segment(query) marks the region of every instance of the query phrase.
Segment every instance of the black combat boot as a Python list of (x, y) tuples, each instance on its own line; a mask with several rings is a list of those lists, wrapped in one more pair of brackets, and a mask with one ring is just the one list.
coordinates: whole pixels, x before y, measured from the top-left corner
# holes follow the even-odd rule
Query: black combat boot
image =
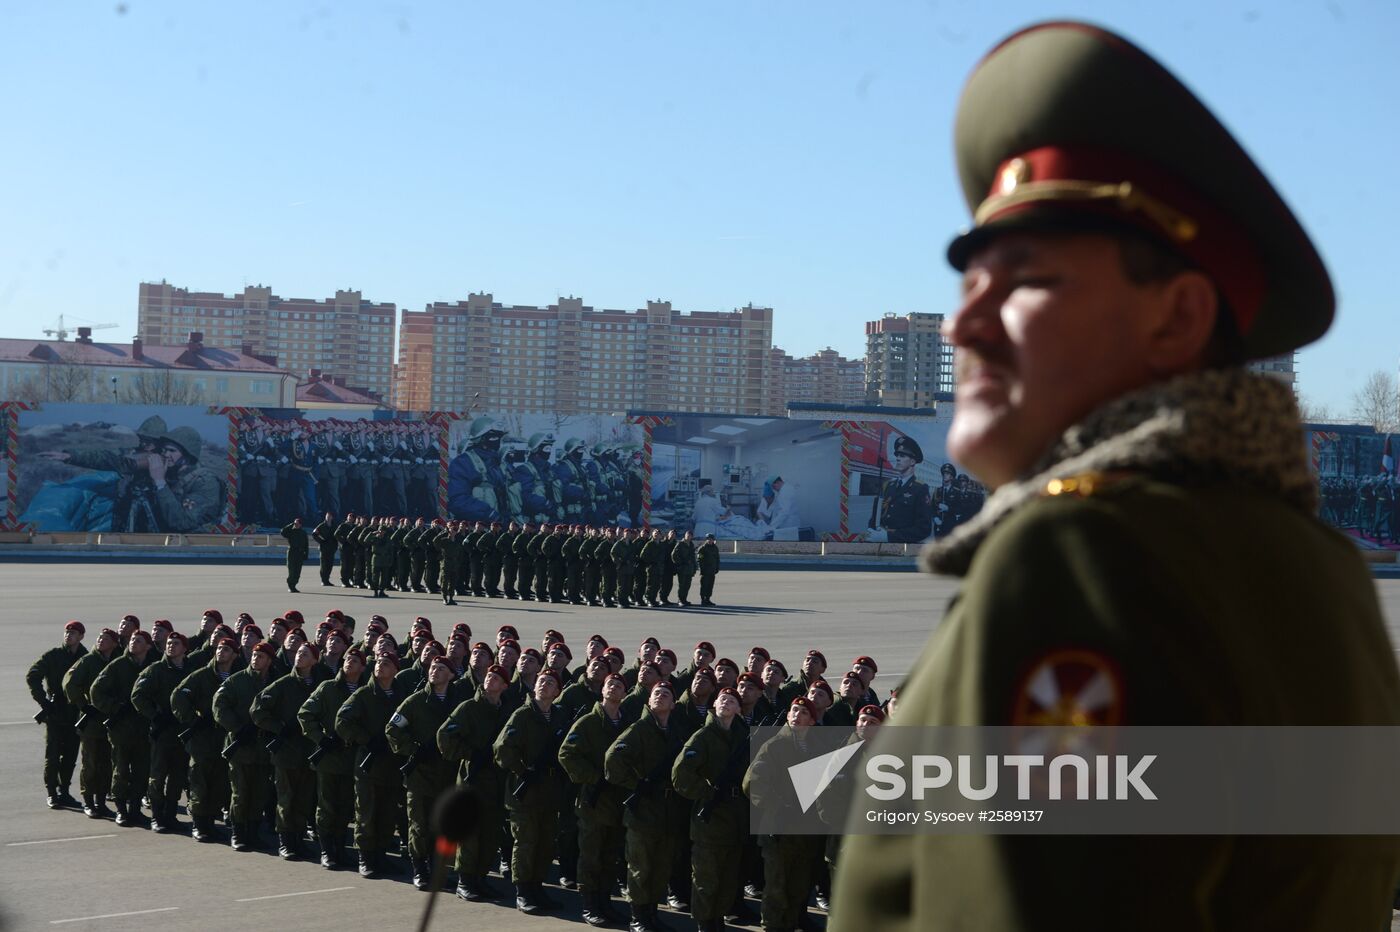
[(252, 849), (245, 835), (246, 826), (240, 823), (235, 823), (230, 826), (230, 840), (231, 848), (235, 851), (246, 852)]
[(107, 799), (105, 795), (97, 794), (94, 798), (94, 809), (96, 814), (89, 816), (93, 818), (112, 818), (114, 814), (113, 810), (109, 809), (107, 805)]
[(412, 884), (420, 891), (428, 891), (431, 884), (431, 870), (429, 862), (412, 862)]
[(608, 918), (604, 913), (600, 901), (603, 895), (595, 893), (585, 892), (582, 897), (583, 903), (582, 919), (589, 925), (595, 927), (601, 927), (608, 924)]

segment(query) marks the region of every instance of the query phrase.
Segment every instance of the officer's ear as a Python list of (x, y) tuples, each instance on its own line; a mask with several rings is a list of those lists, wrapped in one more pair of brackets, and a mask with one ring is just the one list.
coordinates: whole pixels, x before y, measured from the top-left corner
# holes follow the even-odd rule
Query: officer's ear
[(1151, 287), (1154, 292), (1149, 298), (1149, 323), (1145, 341), (1146, 365), (1155, 376), (1162, 377), (1202, 368), (1215, 327), (1217, 314), (1225, 312), (1221, 306), (1216, 286), (1206, 275), (1191, 268), (1179, 273), (1166, 282)]

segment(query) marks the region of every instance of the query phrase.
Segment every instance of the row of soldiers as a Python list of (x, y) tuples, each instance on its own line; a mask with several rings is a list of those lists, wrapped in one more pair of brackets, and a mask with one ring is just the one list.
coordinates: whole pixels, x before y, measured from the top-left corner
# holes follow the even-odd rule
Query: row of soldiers
[(309, 557), (309, 539), (318, 542), (321, 585), (329, 586), (338, 550), (341, 586), (372, 589), (376, 597), (385, 597), (388, 590), (440, 593), (445, 605), (455, 605), (457, 595), (626, 608), (637, 606), (670, 607), (673, 589), (681, 606), (691, 606), (690, 593), (695, 574), (700, 574), (700, 605), (711, 606), (715, 580), (720, 567), (719, 548), (712, 534), (697, 546), (692, 533), (574, 525), (455, 521), (349, 516), (338, 524), (331, 513), (308, 534), (298, 517), (281, 530), (288, 541), (287, 566), (289, 591), (296, 592), (303, 565)]
[[(561, 887), (581, 890), (585, 922), (598, 927), (620, 920), (611, 903), (616, 883), (624, 882), (635, 932), (660, 930), (659, 906), (690, 912), (703, 932), (744, 914), (744, 894), (760, 896), (763, 927), (778, 930), (802, 928), (813, 889), (824, 909), (840, 842), (749, 835), (749, 731), (757, 725), (787, 723), (786, 741), (815, 724), (856, 725), (866, 737), (894, 707), (880, 705), (870, 685), (878, 669), (872, 657), (858, 657), (833, 688), (822, 652), (809, 650), (796, 677), (762, 647), (751, 648), (742, 667), (702, 640), (685, 666), (653, 636), (642, 641), (632, 664), (600, 634), (589, 638), (580, 665), (559, 631), (546, 631), (540, 648), (521, 648), (517, 629), (503, 625), (490, 645), (459, 622), (443, 644), (420, 616), (402, 643), (388, 633), (388, 621), (377, 614), (356, 642), (354, 619), (333, 610), (309, 638), (298, 611), (273, 620), (267, 637), (246, 613), (231, 627), (212, 609), (189, 638), (162, 619), (147, 633), (132, 614), (99, 634), (94, 651), (85, 651), (83, 624), (68, 622), (61, 644), (40, 656), (26, 678), (48, 732), (44, 774), (50, 808), (77, 806), (68, 789), (80, 750), (82, 809), (92, 819), (114, 817), (117, 824), (178, 832), (177, 803), (185, 793), (196, 841), (221, 841), (220, 818), (235, 852), (261, 847), (260, 824), (270, 813), (283, 859), (310, 858), (305, 836), (318, 840), (320, 864), (331, 869), (351, 866), (345, 839), (352, 831), (359, 872), (368, 878), (394, 871), (387, 854), (397, 833), (418, 888), (428, 889), (433, 853), (427, 822), (437, 798), (459, 784), (471, 794), (478, 825), (455, 854), (456, 894), (468, 902), (500, 898), (486, 876), (496, 870), (514, 884), (517, 909), (532, 915), (555, 907), (542, 887), (556, 860)], [(794, 800), (763, 800), (766, 811)]]

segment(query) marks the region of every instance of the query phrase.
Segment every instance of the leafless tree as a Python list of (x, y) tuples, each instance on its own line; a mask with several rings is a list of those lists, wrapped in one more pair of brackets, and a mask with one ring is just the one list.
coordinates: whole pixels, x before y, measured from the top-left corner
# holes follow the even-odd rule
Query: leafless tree
[(90, 402), (102, 399), (97, 397), (97, 383), (92, 367), (60, 362), (45, 363), (41, 370), (26, 376), (10, 389), (8, 396), (13, 400), (35, 403), (57, 403)]
[(1297, 401), (1302, 421), (1306, 423), (1324, 423), (1332, 420), (1336, 417), (1328, 405), (1316, 402), (1306, 396), (1299, 395)]
[(1396, 432), (1400, 425), (1400, 389), (1393, 373), (1377, 369), (1352, 396), (1353, 416), (1365, 423), (1370, 424), (1380, 433)]
[(205, 403), (205, 392), (190, 379), (177, 377), (169, 370), (150, 370), (140, 372), (128, 379), (120, 394), (123, 402), (129, 404), (170, 405), (197, 405)]

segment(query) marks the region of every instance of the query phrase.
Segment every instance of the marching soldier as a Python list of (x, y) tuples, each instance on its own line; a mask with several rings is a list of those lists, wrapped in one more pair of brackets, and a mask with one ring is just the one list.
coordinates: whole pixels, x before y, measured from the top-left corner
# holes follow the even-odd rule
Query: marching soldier
[(526, 519), (512, 546), (517, 568), (517, 579), (515, 587), (520, 600), (533, 601), (534, 575), (534, 559), (532, 555), (532, 548), (538, 532), (531, 529), (530, 521)]
[(511, 714), (493, 747), (495, 762), (506, 774), (505, 804), (509, 815), (513, 844), (510, 863), (512, 880), (516, 888), (516, 906), (522, 913), (532, 915), (556, 905), (543, 894), (542, 885), (547, 870), (553, 859), (556, 822), (561, 799), (561, 773), (557, 757), (559, 747), (571, 723), (553, 705), (563, 685), (555, 673), (547, 671), (536, 676), (533, 701), (527, 701)]
[(117, 812), (116, 824), (124, 826), (138, 825), (142, 818), (140, 806), (149, 775), (150, 747), (147, 726), (131, 706), (131, 693), (139, 674), (147, 664), (152, 642), (148, 632), (138, 629), (131, 633), (125, 653), (109, 662), (95, 679), (90, 690), (90, 701), (106, 718), (104, 722), (109, 738), (113, 768), (111, 787)]
[(251, 721), (263, 733), (256, 740), (268, 749), (273, 764), (276, 794), (276, 823), (279, 857), (285, 860), (304, 860), (307, 854), (302, 841), (315, 805), (315, 784), (307, 758), (314, 747), (303, 733), (298, 718), (299, 711), (318, 684), (316, 670), (320, 654), (316, 644), (308, 641), (297, 646), (291, 671), (272, 682), (255, 697), (250, 710)]
[(350, 750), (335, 730), (336, 716), (344, 702), (360, 687), (365, 678), (366, 657), (359, 649), (351, 648), (344, 653), (340, 669), (334, 678), (318, 685), (296, 713), (303, 735), (315, 748), (307, 759), (316, 772), (316, 832), (321, 851), (320, 862), (323, 867), (333, 870), (346, 865), (345, 836), (354, 815), (355, 798), (353, 774), (355, 762)]
[(697, 568), (697, 556), (692, 531), (687, 530), (679, 541), (675, 542), (670, 554), (670, 561), (677, 577), (678, 599), (680, 605), (684, 607), (692, 605), (688, 600), (691, 584)]
[(454, 783), (451, 764), (444, 759), (437, 745), (437, 735), (454, 708), (449, 688), (454, 675), (445, 657), (432, 657), (424, 687), (406, 697), (388, 721), (386, 734), (390, 748), (401, 758), (406, 758), (401, 767), (406, 794), (408, 822), (408, 848), (414, 884), (419, 890), (428, 890), (431, 876), (432, 836), (428, 821), (437, 797)]
[(213, 646), (211, 659), (204, 665), (189, 664), (192, 670), (172, 693), (170, 699), (172, 713), (183, 728), (178, 736), (190, 756), (188, 790), (193, 839), (205, 843), (218, 842), (220, 838), (214, 826), (215, 818), (229, 806), (230, 791), (228, 762), (221, 755), (223, 734), (215, 721), (213, 710), (213, 696), (233, 673), (238, 656), (237, 641), (230, 636), (220, 638)]
[(370, 879), (389, 869), (385, 860), (387, 848), (395, 830), (398, 812), (403, 802), (403, 785), (398, 762), (389, 747), (385, 730), (403, 697), (394, 689), (394, 678), (398, 671), (399, 657), (393, 649), (377, 653), (372, 682), (357, 690), (340, 706), (335, 719), (335, 731), (351, 749), (356, 762), (355, 783), (355, 843), (359, 853), (359, 874)]
[(312, 531), (312, 537), (318, 542), (318, 550), (320, 577), (323, 586), (333, 586), (330, 577), (334, 567), (336, 554), (339, 542), (336, 533), (338, 529), (331, 512), (326, 512), (323, 521)]
[(729, 915), (741, 897), (741, 868), (744, 843), (748, 833), (748, 803), (741, 784), (748, 764), (748, 728), (738, 716), (740, 705), (738, 692), (729, 686), (718, 693), (714, 701), (714, 712), (688, 740), (673, 767), (672, 778), (677, 794), (693, 803), (688, 833), (692, 843), (692, 887), (691, 912), (701, 932), (723, 932), (725, 915)]
[(634, 587), (633, 576), (633, 540), (634, 528), (624, 528), (609, 551), (613, 562), (616, 588), (614, 598), (620, 608), (630, 608), (632, 604), (632, 596)]
[[(625, 680), (619, 675), (607, 674), (602, 683), (601, 701), (594, 703), (574, 723), (559, 750), (558, 759), (569, 779), (578, 789), (576, 807), (578, 826), (578, 883), (583, 901), (583, 919), (596, 928), (622, 919), (611, 907), (611, 891), (622, 864), (624, 837), (622, 810), (623, 790), (606, 780), (604, 770), (607, 752), (621, 735), (627, 724), (621, 714), (621, 702), (627, 692)], [(606, 670), (606, 663), (598, 657), (590, 662), (587, 676), (591, 681)], [(590, 688), (582, 682), (570, 687), (570, 691)]]
[(88, 651), (80, 644), (86, 631), (82, 623), (75, 620), (65, 624), (62, 643), (41, 655), (29, 669), (26, 679), (31, 695), (41, 708), (34, 718), (45, 725), (45, 757), (44, 776), (48, 808), (52, 809), (78, 805), (70, 792), (72, 774), (76, 764), (80, 743), (75, 727), (79, 709), (70, 703), (63, 687), (64, 676)]
[[(500, 699), (508, 684), (509, 674), (502, 666), (490, 664), (475, 696), (458, 705), (438, 731), (436, 742), (445, 760), (458, 763), (458, 781), (474, 795), (480, 820), (476, 830), (459, 846), (456, 866), (459, 880), (456, 894), (466, 901), (497, 900), (500, 894), (489, 885), (486, 874), (496, 866), (502, 831), (501, 813), (504, 803), (504, 775), (493, 759), (493, 744), (502, 730), (509, 713)], [(472, 654), (475, 659), (479, 653), (474, 647)]]
[(289, 541), (286, 555), (287, 583), (289, 592), (296, 592), (302, 568), (309, 555), (309, 542), (300, 517), (296, 518), (281, 529), (281, 535)]
[(253, 646), (248, 666), (228, 677), (216, 691), (211, 704), (215, 721), (226, 735), (222, 756), (228, 762), (231, 793), (229, 812), (230, 842), (234, 851), (244, 852), (260, 848), (259, 825), (266, 808), (268, 787), (271, 781), (271, 760), (251, 718), (251, 710), (255, 697), (269, 684), (276, 651), (270, 642), (260, 641)]
[(174, 631), (166, 640), (164, 657), (143, 669), (136, 679), (131, 696), (132, 708), (149, 722), (151, 757), (147, 795), (152, 812), (151, 829), (159, 834), (178, 830), (176, 814), (179, 799), (187, 784), (189, 759), (188, 752), (178, 737), (177, 721), (171, 710), (171, 697), (189, 672), (186, 664), (187, 640), (183, 634)]
[[(759, 843), (763, 850), (765, 880), (762, 903), (762, 924), (764, 929), (793, 930), (807, 926), (807, 907), (823, 855), (823, 849), (806, 836), (761, 834)], [(798, 805), (791, 781), (773, 775), (805, 760), (805, 731), (817, 723), (815, 712), (806, 697), (797, 697), (788, 709), (785, 729), (759, 748), (743, 779), (743, 791), (754, 806), (763, 810), (765, 817), (776, 821)]]
[(464, 553), (464, 542), (456, 536), (456, 522), (452, 522), (450, 526), (439, 531), (433, 538), (430, 545), (435, 549), (439, 556), (439, 586), (444, 604), (449, 606), (458, 604), (455, 599), (457, 582)]
[(110, 790), (112, 771), (110, 748), (102, 714), (91, 705), (89, 695), (92, 683), (118, 650), (119, 644), (117, 632), (109, 628), (103, 628), (98, 637), (93, 651), (83, 654), (63, 676), (62, 687), (65, 698), (76, 715), (75, 729), (79, 737), (81, 751), (80, 788), (83, 795), (83, 811), (90, 818), (108, 818), (113, 814), (106, 806), (106, 799)]
[(605, 755), (605, 778), (628, 793), (623, 803), (626, 834), (627, 888), (632, 917), (630, 927), (633, 932), (653, 932), (661, 928), (657, 913), (658, 905), (665, 900), (679, 834), (685, 831), (685, 808), (672, 789), (671, 777), (673, 765), (688, 737), (681, 722), (672, 718), (675, 699), (671, 683), (659, 679), (651, 689), (644, 714), (626, 728)]
[(697, 561), (701, 578), (700, 587), (701, 605), (711, 607), (715, 604), (711, 598), (713, 594), (715, 578), (720, 568), (720, 560), (718, 547), (713, 534), (707, 534), (705, 539), (697, 551)]

